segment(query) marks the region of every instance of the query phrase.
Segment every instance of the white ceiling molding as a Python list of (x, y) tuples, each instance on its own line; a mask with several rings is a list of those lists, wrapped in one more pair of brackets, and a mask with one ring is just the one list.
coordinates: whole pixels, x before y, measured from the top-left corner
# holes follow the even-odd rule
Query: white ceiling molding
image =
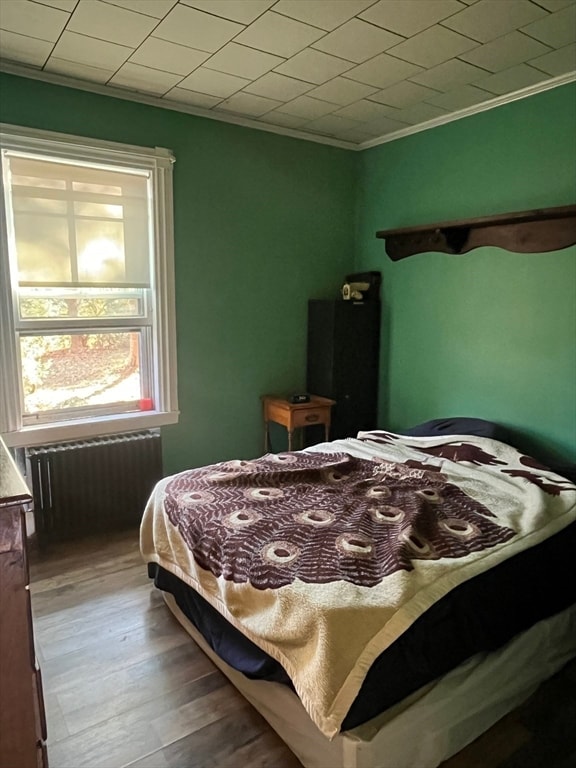
[(486, 111), (493, 109), (511, 102), (527, 98), (542, 92), (576, 81), (576, 71), (547, 81), (530, 86), (516, 92), (497, 97), (489, 101), (474, 105), (450, 114), (436, 118), (425, 123), (419, 124), (376, 139), (364, 142), (357, 149), (363, 150), (416, 133), (427, 130)]
[(361, 151), (483, 112), (576, 81), (576, 72), (565, 74), (530, 86), (515, 92), (496, 97), (488, 101), (429, 120), (359, 144), (336, 139), (332, 137), (284, 127), (235, 115), (217, 112), (141, 93), (47, 72), (7, 62), (0, 59), (0, 71), (10, 74), (75, 89), (170, 110), (227, 123), (354, 151)]
[(191, 106), (181, 102), (171, 101), (141, 93), (82, 80), (78, 80), (61, 75), (16, 65), (0, 60), (0, 71), (11, 74), (62, 86), (106, 96), (139, 103), (218, 121), (306, 140), (352, 150), (358, 149), (358, 145), (321, 135), (316, 135), (237, 116)]

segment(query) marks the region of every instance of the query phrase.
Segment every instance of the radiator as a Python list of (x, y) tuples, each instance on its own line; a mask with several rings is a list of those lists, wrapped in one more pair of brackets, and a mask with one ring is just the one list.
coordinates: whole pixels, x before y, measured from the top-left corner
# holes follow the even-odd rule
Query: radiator
[(87, 440), (61, 443), (27, 449), (27, 456), (35, 508), (35, 525), (39, 538), (58, 539), (72, 538), (93, 533), (100, 533), (138, 525), (146, 503), (155, 484), (162, 476), (161, 439), (159, 433), (146, 431)]

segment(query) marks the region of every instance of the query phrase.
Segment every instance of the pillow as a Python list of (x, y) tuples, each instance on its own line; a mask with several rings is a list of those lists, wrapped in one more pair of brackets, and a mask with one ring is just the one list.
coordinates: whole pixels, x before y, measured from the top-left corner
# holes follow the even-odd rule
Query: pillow
[[(500, 425), (483, 419), (462, 417), (453, 417), (431, 420), (423, 423), (406, 430), (396, 432), (401, 435), (420, 437), (434, 437), (450, 435), (472, 435), (494, 439), (512, 445), (518, 441), (512, 442), (512, 436)], [(572, 462), (548, 460), (544, 459), (536, 459), (543, 467), (549, 469), (576, 484), (576, 463)], [(518, 445), (517, 450), (530, 456), (534, 451), (522, 451)]]
[(568, 479), (573, 483), (576, 484), (576, 462), (559, 462), (549, 461), (548, 466), (552, 471), (561, 476)]
[(476, 418), (456, 417), (450, 418), (442, 418), (428, 421), (398, 433), (409, 436), (430, 437), (452, 435), (473, 435), (495, 439), (503, 442), (507, 442), (504, 429), (498, 424), (485, 420)]

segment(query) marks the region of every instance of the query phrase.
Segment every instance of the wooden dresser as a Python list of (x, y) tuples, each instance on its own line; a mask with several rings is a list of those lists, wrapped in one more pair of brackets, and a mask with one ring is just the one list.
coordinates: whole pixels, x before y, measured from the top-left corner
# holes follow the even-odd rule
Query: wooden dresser
[(46, 725), (40, 672), (35, 655), (29, 587), (29, 577), (26, 546), (25, 512), (31, 508), (32, 500), (30, 493), (10, 454), (0, 438), (0, 690), (3, 694), (0, 709), (0, 768), (47, 768), (46, 739)]

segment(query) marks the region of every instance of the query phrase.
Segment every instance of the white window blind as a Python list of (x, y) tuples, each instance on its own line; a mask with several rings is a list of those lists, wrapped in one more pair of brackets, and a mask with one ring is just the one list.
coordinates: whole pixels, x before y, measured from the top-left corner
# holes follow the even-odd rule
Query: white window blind
[(8, 178), (5, 186), (11, 197), (10, 203), (13, 214), (12, 234), (18, 267), (18, 282), (21, 287), (150, 287), (150, 240), (149, 223), (150, 173), (127, 172), (123, 170), (106, 170), (36, 158), (12, 152), (5, 152), (5, 165)]

